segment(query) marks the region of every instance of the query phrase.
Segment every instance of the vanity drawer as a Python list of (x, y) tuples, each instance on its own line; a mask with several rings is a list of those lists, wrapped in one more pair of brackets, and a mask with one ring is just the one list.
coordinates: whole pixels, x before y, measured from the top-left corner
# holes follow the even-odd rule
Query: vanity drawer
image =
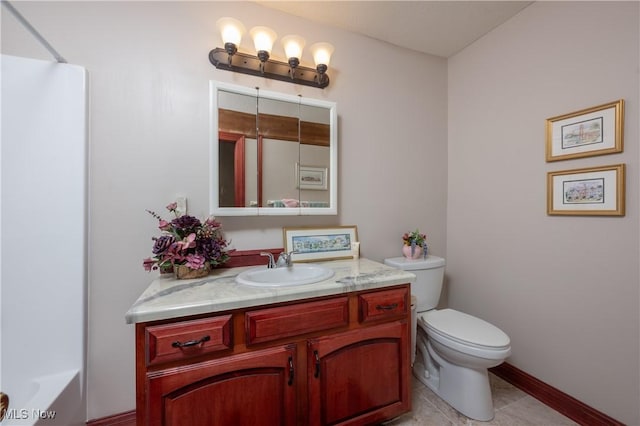
[(408, 305), (409, 291), (408, 286), (404, 288), (392, 289), (361, 294), (358, 296), (359, 314), (359, 321), (364, 322), (371, 321), (404, 315), (407, 313)]
[(245, 322), (247, 345), (266, 342), (284, 338), (348, 325), (349, 320), (348, 307), (348, 297), (340, 297), (321, 301), (296, 304), (287, 306), (250, 311), (245, 314)]
[(145, 334), (146, 365), (153, 365), (176, 360), (187, 359), (192, 357), (232, 348), (232, 315), (225, 315), (212, 318), (207, 318), (146, 327)]

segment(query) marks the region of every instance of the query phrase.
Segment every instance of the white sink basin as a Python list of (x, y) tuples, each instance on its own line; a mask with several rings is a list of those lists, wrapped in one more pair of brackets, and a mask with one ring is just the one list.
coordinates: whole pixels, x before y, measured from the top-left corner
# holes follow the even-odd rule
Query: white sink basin
[(301, 285), (315, 283), (332, 277), (335, 274), (333, 270), (319, 265), (301, 264), (295, 264), (289, 267), (269, 268), (265, 266), (256, 267), (241, 273), (236, 277), (236, 282), (239, 284), (262, 287), (280, 287)]

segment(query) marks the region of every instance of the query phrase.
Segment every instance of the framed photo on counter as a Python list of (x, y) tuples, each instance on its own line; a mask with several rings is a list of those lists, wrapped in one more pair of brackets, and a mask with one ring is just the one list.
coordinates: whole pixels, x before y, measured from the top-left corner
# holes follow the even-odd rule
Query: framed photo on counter
[(333, 227), (322, 227), (318, 228), (308, 227), (293, 227), (283, 228), (284, 248), (287, 253), (293, 251), (292, 260), (296, 262), (322, 261), (353, 258), (352, 244), (358, 240), (356, 226), (337, 226)]

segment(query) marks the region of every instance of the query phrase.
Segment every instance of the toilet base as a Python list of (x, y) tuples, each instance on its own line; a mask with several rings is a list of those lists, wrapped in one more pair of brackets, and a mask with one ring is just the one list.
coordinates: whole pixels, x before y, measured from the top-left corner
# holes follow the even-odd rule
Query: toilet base
[(446, 402), (465, 416), (475, 420), (484, 421), (491, 421), (494, 416), (494, 411), (487, 369), (483, 368), (477, 369), (455, 365), (445, 360), (437, 354), (427, 339), (423, 330), (418, 330), (417, 342), (417, 355), (413, 370), (414, 376)]

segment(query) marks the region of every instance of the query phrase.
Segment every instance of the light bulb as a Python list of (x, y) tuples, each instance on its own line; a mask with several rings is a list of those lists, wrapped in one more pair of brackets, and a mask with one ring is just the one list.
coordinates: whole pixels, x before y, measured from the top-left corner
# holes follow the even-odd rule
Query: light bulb
[(216, 24), (220, 31), (223, 43), (230, 43), (234, 44), (237, 48), (240, 44), (243, 35), (245, 31), (245, 27), (241, 22), (236, 19), (229, 17), (224, 17), (217, 20)]
[(334, 47), (330, 44), (325, 42), (320, 42), (314, 44), (310, 47), (316, 66), (321, 65), (325, 65), (328, 67), (332, 55), (334, 51)]
[(269, 55), (272, 50), (273, 44), (278, 35), (274, 31), (267, 27), (262, 26), (258, 26), (251, 29), (250, 34), (253, 39), (256, 52), (266, 51)]
[(282, 42), (286, 55), (288, 59), (293, 58), (300, 59), (306, 42), (304, 38), (296, 35), (289, 35), (282, 38)]

